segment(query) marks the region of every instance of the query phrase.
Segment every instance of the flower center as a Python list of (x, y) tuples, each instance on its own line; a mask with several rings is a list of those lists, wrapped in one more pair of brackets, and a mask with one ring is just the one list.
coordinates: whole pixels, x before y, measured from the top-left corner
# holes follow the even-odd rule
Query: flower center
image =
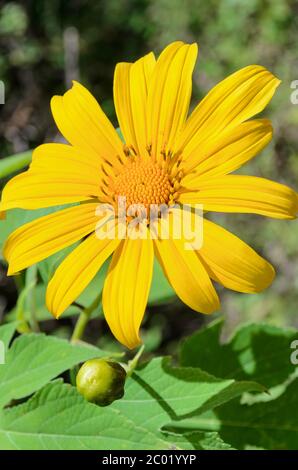
[(115, 178), (113, 186), (115, 198), (124, 197), (126, 198), (126, 206), (128, 207), (134, 204), (141, 204), (148, 209), (151, 204), (167, 204), (174, 191), (174, 188), (171, 182), (170, 177), (166, 169), (161, 167), (158, 163), (138, 158), (134, 161), (124, 167), (123, 171)]
[(183, 176), (183, 172), (180, 167), (183, 153), (179, 152), (174, 155), (171, 151), (162, 151), (159, 156), (155, 157), (151, 156), (151, 147), (148, 147), (148, 155), (140, 157), (132, 146), (129, 147), (124, 145), (124, 154), (121, 158), (119, 155), (112, 165), (108, 160), (104, 160), (101, 169), (103, 174), (101, 188), (101, 201), (111, 203), (118, 214), (121, 205), (121, 212), (124, 204), (127, 210), (131, 207), (137, 205), (145, 209), (148, 217), (151, 205), (160, 206), (165, 204), (169, 206), (174, 204), (177, 198), (181, 180)]

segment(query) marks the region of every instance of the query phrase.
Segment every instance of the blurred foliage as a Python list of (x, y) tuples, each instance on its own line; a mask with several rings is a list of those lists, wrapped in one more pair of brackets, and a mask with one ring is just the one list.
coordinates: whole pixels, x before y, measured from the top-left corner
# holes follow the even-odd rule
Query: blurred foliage
[[(245, 65), (256, 63), (266, 66), (283, 81), (265, 115), (272, 119), (275, 131), (273, 143), (241, 171), (277, 180), (297, 188), (298, 166), (298, 140), (297, 136), (298, 106), (290, 103), (290, 83), (298, 77), (297, 37), (298, 23), (298, 2), (294, 0), (224, 0), (220, 1), (178, 0), (74, 0), (67, 2), (60, 0), (26, 0), (28, 1), (0, 2), (0, 79), (4, 81), (6, 89), (6, 105), (1, 107), (0, 132), (2, 136), (0, 150), (2, 157), (29, 149), (43, 142), (57, 139), (57, 131), (50, 115), (49, 102), (52, 95), (63, 92), (70, 85), (70, 78), (77, 78), (94, 93), (116, 126), (112, 97), (113, 70), (117, 62), (133, 60), (152, 49), (158, 52), (169, 42), (178, 39), (198, 42), (200, 46), (199, 62), (194, 75), (193, 105), (216, 83), (228, 74)], [(297, 308), (298, 302), (298, 269), (297, 222), (274, 221), (255, 216), (232, 215), (217, 215), (213, 218), (242, 237), (277, 267), (277, 277), (272, 287), (262, 294), (253, 296), (226, 291), (221, 291), (222, 311), (227, 319), (226, 328), (229, 332), (237, 324), (248, 319), (256, 321), (265, 320), (276, 324), (298, 326)], [(179, 302), (155, 309), (175, 325), (163, 328), (163, 340), (155, 321), (147, 316), (146, 324), (153, 328), (148, 333), (149, 349), (159, 347), (166, 351), (176, 346), (175, 339), (199, 325), (202, 320), (191, 312), (183, 312)], [(80, 47), (75, 51), (77, 38)], [(8, 291), (5, 279), (2, 283)]]

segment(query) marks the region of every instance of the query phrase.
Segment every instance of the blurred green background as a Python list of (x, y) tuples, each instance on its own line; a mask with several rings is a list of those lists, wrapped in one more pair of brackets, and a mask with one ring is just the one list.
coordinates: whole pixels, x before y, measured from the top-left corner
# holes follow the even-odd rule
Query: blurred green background
[[(26, 0), (28, 1), (0, 2), (0, 78), (6, 85), (6, 104), (0, 106), (1, 157), (20, 152), (56, 138), (57, 132), (48, 106), (52, 95), (64, 92), (74, 78), (79, 80), (91, 90), (116, 126), (112, 95), (112, 83), (115, 64), (119, 61), (131, 61), (151, 50), (158, 52), (171, 41), (179, 39), (200, 44), (200, 54), (193, 81), (193, 106), (211, 87), (230, 73), (246, 65), (256, 63), (266, 66), (283, 81), (265, 114), (272, 119), (275, 131), (273, 142), (252, 162), (240, 171), (277, 180), (298, 189), (298, 106), (291, 103), (291, 82), (298, 78), (297, 32), (298, 28), (298, 2), (287, 0), (224, 0), (220, 1), (178, 0), (73, 0), (68, 2), (60, 0)], [(221, 312), (226, 318), (226, 333), (231, 332), (238, 323), (246, 321), (265, 321), (279, 325), (292, 325), (298, 327), (298, 262), (297, 223), (266, 219), (258, 216), (229, 214), (229, 216), (215, 215), (214, 219), (241, 237), (272, 262), (278, 273), (272, 287), (260, 295), (246, 295), (219, 289), (222, 302)], [(176, 300), (150, 308), (145, 321), (145, 334), (153, 349), (171, 350), (177, 340), (200, 325), (207, 318), (189, 311)], [(1, 306), (2, 312), (13, 306), (16, 295), (12, 281), (7, 280), (3, 271), (1, 277)], [(59, 329), (68, 328), (69, 324), (61, 322)], [(96, 336), (93, 326), (89, 333)]]

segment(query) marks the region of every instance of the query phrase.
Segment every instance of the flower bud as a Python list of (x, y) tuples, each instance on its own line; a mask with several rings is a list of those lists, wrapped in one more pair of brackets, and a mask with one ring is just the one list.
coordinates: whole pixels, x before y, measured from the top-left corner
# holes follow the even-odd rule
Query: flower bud
[(77, 375), (76, 380), (77, 389), (80, 394), (84, 396), (86, 400), (97, 404), (103, 406), (109, 405), (114, 401), (121, 398), (124, 394), (124, 386), (126, 377), (126, 373), (123, 367), (119, 364), (111, 360), (103, 359), (93, 359), (85, 362), (80, 369)]

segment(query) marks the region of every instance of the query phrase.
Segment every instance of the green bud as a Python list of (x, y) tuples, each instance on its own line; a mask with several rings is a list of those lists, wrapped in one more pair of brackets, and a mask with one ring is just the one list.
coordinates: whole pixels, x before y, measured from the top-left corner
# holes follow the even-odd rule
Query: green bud
[(109, 405), (114, 401), (121, 398), (124, 394), (124, 386), (126, 377), (126, 373), (123, 367), (119, 364), (111, 360), (99, 359), (93, 359), (85, 362), (80, 369), (77, 375), (76, 380), (77, 389), (80, 394), (84, 396), (86, 400), (97, 404), (103, 406)]

